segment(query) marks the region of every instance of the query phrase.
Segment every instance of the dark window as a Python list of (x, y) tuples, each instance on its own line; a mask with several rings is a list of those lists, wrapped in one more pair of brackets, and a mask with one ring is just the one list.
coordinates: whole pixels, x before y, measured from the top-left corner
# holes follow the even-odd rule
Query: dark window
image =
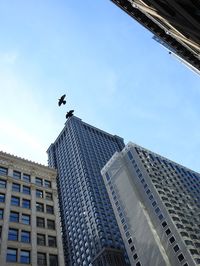
[(7, 184), (6, 180), (0, 179), (0, 188), (4, 188), (2, 189), (6, 188), (6, 182)]
[(131, 246), (131, 251), (134, 251), (135, 250), (135, 246), (133, 246), (135, 245)]
[(161, 214), (157, 217), (161, 220), (164, 218), (163, 214)]
[(40, 266), (46, 266), (47, 264), (46, 258), (46, 254), (44, 253), (37, 253), (37, 265)]
[(36, 210), (40, 212), (44, 212), (44, 204), (36, 202)]
[(132, 238), (129, 238), (128, 241), (129, 244), (133, 243), (132, 242)]
[(23, 185), (23, 193), (26, 194), (30, 194), (30, 187), (26, 186)]
[(42, 179), (37, 177), (35, 179), (35, 184), (39, 186), (42, 186), (43, 184)]
[(171, 231), (169, 228), (165, 231), (168, 236), (171, 232)]
[(0, 202), (5, 202), (5, 194), (0, 193)]
[(55, 221), (47, 219), (47, 225), (48, 229), (50, 229), (54, 230), (55, 228)]
[(45, 246), (46, 245), (45, 236), (46, 235), (41, 234), (37, 234), (37, 244), (40, 245)]
[(0, 167), (0, 175), (8, 175), (8, 169), (3, 167)]
[(30, 243), (30, 232), (26, 231), (21, 231), (21, 242), (28, 243)]
[(46, 199), (49, 200), (53, 200), (53, 198), (52, 193), (48, 192), (46, 192)]
[(20, 198), (18, 197), (12, 196), (11, 199), (11, 205), (16, 206), (20, 206)]
[(45, 179), (44, 184), (46, 188), (51, 188), (51, 182), (47, 180), (46, 181)]
[(22, 214), (21, 222), (24, 224), (29, 225), (30, 225), (30, 215)]
[(10, 212), (10, 222), (19, 222), (19, 213), (15, 212)]
[(179, 249), (179, 246), (177, 245), (174, 246), (174, 250), (176, 253)]
[(26, 174), (23, 174), (23, 180), (26, 182), (30, 182), (31, 180), (31, 179), (30, 175)]
[(31, 206), (30, 205), (30, 200), (24, 199), (22, 199), (22, 207), (24, 208), (28, 208), (29, 210)]
[(14, 183), (12, 185), (12, 191), (19, 192), (20, 192), (20, 184)]
[(13, 177), (16, 179), (21, 179), (21, 173), (17, 171), (13, 171)]
[(56, 237), (52, 236), (48, 236), (48, 245), (51, 247), (56, 247), (57, 246), (56, 241)]
[(47, 205), (46, 206), (46, 212), (52, 214), (54, 213), (54, 209), (53, 206)]
[(7, 250), (7, 254), (6, 261), (9, 262), (17, 262), (17, 249), (8, 248)]
[(26, 264), (30, 264), (30, 251), (22, 250), (20, 252), (20, 263)]
[(167, 225), (167, 224), (165, 220), (162, 224), (163, 227), (166, 227)]
[(0, 219), (3, 219), (4, 211), (3, 209), (0, 209)]
[(170, 243), (171, 243), (175, 242), (175, 238), (173, 236), (169, 239)]
[(136, 260), (138, 257), (138, 255), (136, 254), (133, 255), (134, 260)]
[(184, 257), (182, 253), (178, 256), (179, 261), (182, 262), (180, 261), (184, 260)]
[(8, 240), (17, 241), (18, 239), (18, 230), (17, 229), (9, 228), (8, 236)]
[(43, 198), (43, 191), (41, 190), (36, 189), (36, 197), (41, 198)]
[[(40, 217), (37, 217), (37, 227), (41, 227), (44, 228), (45, 226), (45, 219)], [(48, 223), (48, 220), (47, 221)], [(49, 227), (48, 226), (48, 228), (49, 228)]]
[(49, 254), (49, 266), (58, 266), (58, 259), (57, 255), (53, 255)]
[(136, 266), (141, 266), (141, 263), (138, 261), (136, 264)]

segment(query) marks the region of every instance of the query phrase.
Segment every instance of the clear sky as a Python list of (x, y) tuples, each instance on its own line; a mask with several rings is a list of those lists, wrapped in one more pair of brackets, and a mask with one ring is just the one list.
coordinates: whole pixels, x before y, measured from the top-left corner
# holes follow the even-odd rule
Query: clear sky
[[(152, 39), (152, 34), (108, 0), (87, 0), (83, 1), (63, 0), (0, 0), (0, 31), (1, 35), (0, 48), (0, 150), (47, 165), (46, 150), (55, 139), (64, 126), (66, 110), (74, 109), (76, 115), (86, 122), (111, 133), (123, 137), (126, 143), (131, 141), (180, 163), (200, 173), (200, 77), (171, 56), (166, 50)], [(67, 93), (67, 105), (61, 108), (57, 107), (57, 100), (63, 93)]]

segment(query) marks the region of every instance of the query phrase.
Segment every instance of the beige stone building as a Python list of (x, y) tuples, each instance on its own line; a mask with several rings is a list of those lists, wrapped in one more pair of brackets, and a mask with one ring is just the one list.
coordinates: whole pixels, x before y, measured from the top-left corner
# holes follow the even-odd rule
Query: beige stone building
[(50, 266), (64, 266), (63, 248), (62, 244), (59, 213), (56, 180), (56, 171), (48, 167), (1, 152), (0, 153), (0, 266), (28, 265), (37, 266), (41, 265)]

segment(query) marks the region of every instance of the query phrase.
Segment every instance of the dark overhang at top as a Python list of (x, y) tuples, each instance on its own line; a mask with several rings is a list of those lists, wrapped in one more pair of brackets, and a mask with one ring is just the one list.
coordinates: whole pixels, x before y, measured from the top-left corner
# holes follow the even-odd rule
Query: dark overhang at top
[(141, 24), (148, 29), (155, 35), (168, 45), (173, 50), (175, 50), (176, 54), (182, 58), (190, 64), (200, 72), (200, 0), (110, 0), (113, 2)]

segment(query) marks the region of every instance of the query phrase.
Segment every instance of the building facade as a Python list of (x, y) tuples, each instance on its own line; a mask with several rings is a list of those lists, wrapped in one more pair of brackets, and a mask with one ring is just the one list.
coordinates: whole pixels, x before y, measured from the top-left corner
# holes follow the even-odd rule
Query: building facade
[(64, 128), (54, 143), (48, 148), (49, 166), (57, 168), (58, 174), (58, 179), (57, 179), (61, 212), (64, 251), (66, 260), (66, 265), (87, 265), (127, 265), (123, 258), (124, 246), (109, 198), (101, 175), (100, 170), (116, 151), (120, 151), (124, 146), (124, 142), (120, 137), (114, 136), (92, 126), (87, 124), (80, 119), (73, 116), (67, 120)]
[(163, 265), (182, 266), (187, 266), (200, 265), (200, 174), (197, 173), (163, 157), (134, 144), (130, 143), (120, 153), (116, 153), (105, 166), (102, 170), (104, 181), (112, 203), (113, 207), (126, 248), (130, 260), (132, 265), (165, 266)]
[(64, 266), (64, 259), (60, 225), (60, 219), (58, 209), (58, 205), (56, 179), (56, 170), (15, 156), (0, 152), (0, 266), (28, 265), (37, 266), (41, 265), (50, 266)]

